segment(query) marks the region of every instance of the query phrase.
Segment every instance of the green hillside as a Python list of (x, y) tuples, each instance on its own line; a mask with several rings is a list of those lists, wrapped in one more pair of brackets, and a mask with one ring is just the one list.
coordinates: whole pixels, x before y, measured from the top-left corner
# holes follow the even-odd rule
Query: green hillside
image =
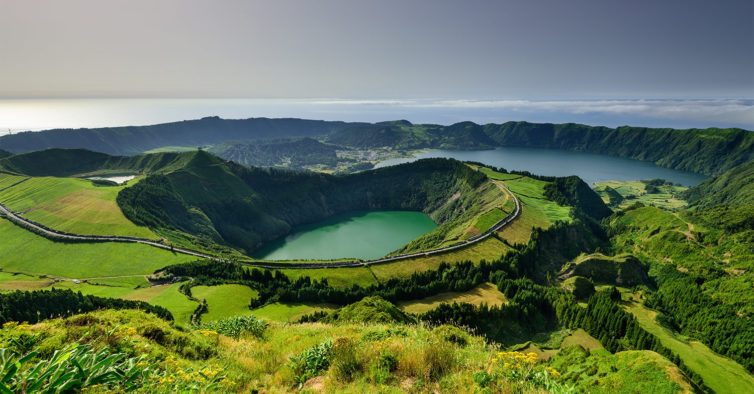
[[(99, 391), (176, 392), (289, 392), (297, 390), (335, 392), (466, 392), (470, 390), (526, 393), (567, 392), (572, 384), (598, 392), (636, 392), (652, 386), (661, 393), (676, 393), (689, 387), (677, 368), (653, 352), (622, 352), (612, 355), (606, 352), (590, 356), (577, 347), (552, 363), (540, 362), (521, 352), (501, 352), (481, 338), (447, 326), (431, 329), (426, 326), (394, 324), (285, 324), (248, 319), (238, 319), (196, 330), (180, 329), (154, 315), (138, 311), (125, 310), (95, 312), (33, 324), (8, 324), (3, 332), (0, 342), (12, 364), (31, 351), (5, 383), (11, 392), (38, 381), (32, 373), (32, 367), (41, 361), (64, 372), (80, 371), (96, 376), (110, 369), (128, 372), (105, 375), (97, 386), (91, 380), (77, 380), (70, 387)], [(589, 373), (565, 374), (581, 365), (588, 366), (598, 361), (599, 356), (600, 379), (589, 378)], [(43, 381), (43, 388), (53, 390), (63, 385), (59, 381)], [(509, 374), (510, 369), (521, 370), (519, 374)]]
[(50, 149), (46, 150), (20, 154), (0, 160), (0, 170), (31, 176), (51, 176), (60, 177), (83, 176), (111, 173), (115, 174), (124, 173), (136, 174), (169, 171), (183, 167), (192, 156), (191, 152), (187, 153), (170, 152), (133, 156), (114, 156), (82, 149)]
[[(153, 175), (119, 193), (117, 202), (127, 217), (136, 224), (147, 226), (163, 233), (179, 231), (210, 241), (234, 246), (251, 253), (264, 243), (289, 233), (296, 226), (319, 221), (339, 213), (361, 210), (413, 210), (427, 212), (441, 224), (462, 214), (475, 204), (471, 194), (485, 183), (485, 177), (457, 161), (437, 159), (350, 175), (339, 176), (269, 169), (247, 168), (222, 160), (205, 152), (199, 151), (182, 155), (191, 157), (182, 168), (159, 175)], [(461, 196), (452, 203), (446, 203), (455, 192)]]
[(754, 198), (754, 160), (732, 168), (719, 176), (708, 180), (687, 191), (684, 195), (692, 206), (696, 208), (703, 209), (721, 205), (726, 205), (732, 207), (739, 207), (745, 205), (750, 205)]
[[(661, 166), (711, 175), (716, 175), (754, 158), (754, 133), (740, 129), (720, 129), (714, 128), (681, 130), (624, 126), (616, 128), (583, 125), (574, 123), (558, 124), (519, 122), (479, 125), (468, 121), (450, 125), (413, 124), (407, 121), (368, 123), (333, 122), (297, 119), (275, 119), (259, 118), (233, 120), (210, 117), (202, 119), (146, 126), (67, 130), (60, 129), (0, 136), (0, 149), (15, 153), (22, 153), (52, 148), (78, 148), (119, 155), (136, 154), (167, 147), (179, 147), (187, 149), (211, 145), (231, 145), (250, 140), (311, 137), (325, 140), (332, 144), (362, 149), (386, 147), (397, 150), (429, 148), (470, 149), (484, 149), (497, 146), (528, 147), (571, 150), (617, 156), (653, 162)], [(233, 154), (241, 158), (249, 155), (248, 146), (240, 145)]]
[(486, 134), (502, 146), (513, 146), (571, 150), (611, 155), (653, 162), (661, 166), (711, 175), (716, 175), (754, 158), (754, 133), (740, 129), (719, 129), (715, 128), (682, 130), (623, 126), (618, 128), (596, 127), (572, 123), (562, 124), (541, 124), (525, 122), (508, 122), (503, 124), (491, 124), (483, 126)]
[(133, 126), (85, 129), (56, 129), (39, 132), (24, 132), (0, 137), (0, 148), (15, 153), (22, 153), (52, 148), (85, 149), (118, 155), (143, 153), (148, 150), (169, 146), (191, 146), (196, 147), (232, 141), (289, 137), (309, 137), (327, 134), (342, 127), (344, 122), (329, 122), (313, 120), (252, 118), (248, 119), (221, 119), (217, 117), (207, 117), (200, 119), (145, 126)]
[(223, 144), (212, 147), (209, 151), (218, 156), (230, 161), (247, 166), (264, 167), (278, 167), (301, 168), (317, 165), (336, 166), (339, 160), (336, 153), (336, 146), (323, 143), (311, 138), (283, 140), (261, 141), (255, 143), (233, 144)]

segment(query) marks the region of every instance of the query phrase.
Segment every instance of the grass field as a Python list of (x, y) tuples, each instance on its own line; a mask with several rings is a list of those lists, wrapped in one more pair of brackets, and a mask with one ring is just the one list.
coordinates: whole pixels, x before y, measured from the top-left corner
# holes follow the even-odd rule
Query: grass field
[(262, 319), (266, 320), (282, 322), (294, 322), (301, 317), (301, 316), (319, 311), (327, 311), (334, 310), (336, 307), (325, 304), (316, 304), (312, 305), (306, 304), (292, 304), (272, 303), (251, 311), (251, 314)]
[(143, 292), (147, 292), (148, 298), (143, 300), (155, 305), (161, 306), (169, 310), (173, 315), (176, 323), (183, 325), (188, 325), (192, 314), (198, 305), (195, 301), (188, 299), (184, 294), (179, 291), (180, 283), (174, 283), (176, 284), (164, 285), (161, 287), (161, 291), (157, 291), (153, 294), (144, 289)]
[(405, 311), (411, 313), (423, 313), (434, 309), (442, 303), (467, 303), (477, 305), (486, 304), (489, 306), (502, 306), (505, 302), (505, 296), (491, 283), (485, 283), (474, 288), (466, 292), (452, 292), (440, 293), (436, 295), (417, 300), (402, 302), (397, 305)]
[(5, 219), (0, 219), (0, 233), (2, 237), (0, 244), (0, 268), (5, 271), (78, 278), (148, 274), (168, 265), (195, 260), (192, 256), (174, 254), (168, 251), (144, 245), (120, 243), (60, 243), (51, 241), (20, 228)]
[(5, 272), (0, 272), (0, 291), (27, 290), (36, 290), (44, 288), (54, 283), (55, 281), (49, 278), (41, 278), (37, 276), (24, 274), (17, 274)]
[(206, 300), (208, 305), (208, 312), (201, 316), (203, 323), (239, 315), (248, 315), (252, 312), (249, 308), (250, 300), (258, 296), (258, 292), (246, 286), (235, 284), (224, 284), (226, 285), (208, 286), (196, 286), (191, 289), (192, 295), (199, 300)]
[(442, 254), (411, 259), (385, 264), (374, 265), (370, 267), (372, 271), (380, 281), (398, 277), (407, 277), (416, 272), (420, 272), (435, 269), (443, 262), (452, 263), (464, 261), (469, 261), (477, 263), (482, 260), (491, 261), (499, 258), (505, 253), (511, 249), (497, 238), (490, 237), (471, 246), (463, 249)]
[[(593, 187), (606, 204), (614, 207), (625, 208), (637, 202), (670, 210), (676, 210), (687, 206), (687, 202), (677, 196), (688, 188), (682, 186), (668, 185), (663, 185), (657, 186), (658, 193), (647, 193), (647, 186), (644, 182), (638, 181), (607, 181), (598, 183)], [(612, 201), (610, 189), (618, 193), (621, 197), (622, 201)]]
[(335, 287), (348, 287), (357, 284), (363, 287), (373, 285), (378, 283), (369, 268), (365, 267), (351, 267), (347, 268), (334, 268), (312, 269), (281, 269), (281, 271), (292, 279), (295, 279), (304, 276), (319, 280), (323, 279), (327, 279), (329, 284)]
[[(116, 202), (116, 195), (126, 186), (96, 186), (89, 180), (74, 178), (34, 177), (4, 190), (0, 185), (0, 202), (26, 217), (57, 230), (80, 234), (133, 236), (153, 239), (160, 238), (146, 227), (137, 226), (125, 217)], [(15, 177), (0, 172), (0, 184), (8, 184), (8, 177), (12, 181)], [(135, 179), (128, 183), (133, 183), (139, 180)]]
[[(514, 347), (516, 350), (527, 353), (534, 352), (540, 360), (548, 360), (559, 353), (563, 349), (573, 346), (580, 346), (589, 350), (603, 349), (602, 344), (582, 329), (578, 329), (574, 331), (565, 330), (535, 335), (535, 340), (528, 343), (522, 348)], [(542, 337), (538, 340), (537, 341), (537, 337)]]
[(657, 312), (646, 307), (631, 292), (624, 292), (623, 296), (627, 301), (624, 306), (626, 310), (633, 314), (643, 328), (658, 338), (662, 344), (679, 355), (685, 365), (701, 376), (707, 386), (719, 393), (754, 393), (754, 377), (750, 374), (740, 365), (734, 361), (716, 353), (700, 342), (684, 338), (657, 323), (656, 318)]
[(547, 182), (514, 174), (504, 174), (484, 167), (480, 169), (491, 179), (503, 182), (506, 187), (518, 197), (522, 207), (521, 216), (498, 234), (512, 244), (528, 242), (531, 235), (531, 230), (536, 227), (546, 229), (557, 221), (572, 221), (570, 207), (565, 207), (547, 199), (544, 195), (544, 187)]

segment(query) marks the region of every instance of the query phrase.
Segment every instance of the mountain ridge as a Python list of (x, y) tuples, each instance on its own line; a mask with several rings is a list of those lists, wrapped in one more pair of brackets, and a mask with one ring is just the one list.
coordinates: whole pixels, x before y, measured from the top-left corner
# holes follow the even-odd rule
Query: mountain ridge
[(754, 132), (738, 128), (679, 129), (622, 126), (617, 128), (569, 123), (562, 124), (519, 122), (493, 123), (482, 125), (471, 122), (461, 122), (450, 125), (414, 124), (407, 121), (394, 121), (374, 123), (329, 121), (283, 118), (222, 119), (217, 116), (199, 119), (153, 125), (87, 129), (57, 129), (34, 132), (24, 132), (0, 137), (0, 148), (16, 154), (51, 148), (79, 148), (119, 155), (131, 155), (168, 146), (196, 147), (231, 142), (298, 137), (318, 138), (334, 144), (366, 149), (387, 146), (397, 149), (443, 148), (448, 149), (486, 149), (501, 146), (561, 149), (602, 154), (653, 162), (661, 166), (711, 175), (716, 175), (754, 158)]

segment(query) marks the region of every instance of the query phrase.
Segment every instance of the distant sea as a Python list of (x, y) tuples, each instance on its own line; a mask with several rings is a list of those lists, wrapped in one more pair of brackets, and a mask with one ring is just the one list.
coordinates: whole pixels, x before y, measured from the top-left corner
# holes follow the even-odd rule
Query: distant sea
[(227, 118), (274, 117), (290, 117), (314, 119), (372, 122), (403, 119), (416, 123), (450, 124), (461, 121), (473, 121), (477, 123), (500, 123), (513, 120), (560, 123), (572, 122), (613, 127), (623, 125), (684, 128), (737, 127), (754, 130), (754, 99), (643, 100), (380, 100), (302, 99), (19, 99), (0, 99), (0, 135), (12, 132), (58, 128), (102, 127), (130, 125), (145, 125), (214, 116)]

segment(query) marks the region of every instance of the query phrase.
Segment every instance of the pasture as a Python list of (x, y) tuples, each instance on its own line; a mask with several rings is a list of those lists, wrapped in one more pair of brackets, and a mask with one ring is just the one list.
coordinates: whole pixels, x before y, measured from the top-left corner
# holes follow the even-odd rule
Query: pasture
[(54, 242), (23, 229), (4, 219), (0, 219), (0, 233), (2, 237), (0, 244), (0, 269), (11, 272), (19, 272), (38, 275), (47, 275), (71, 278), (88, 278), (97, 277), (151, 274), (156, 270), (165, 266), (195, 260), (192, 256), (174, 254), (169, 251), (139, 244), (117, 243), (68, 243)]
[(251, 299), (257, 297), (258, 293), (247, 286), (235, 284), (224, 284), (226, 285), (206, 286), (195, 286), (191, 288), (192, 296), (200, 300), (206, 300), (208, 305), (208, 311), (201, 316), (203, 324), (205, 323), (229, 317), (240, 315), (248, 315), (252, 313), (249, 307)]
[[(23, 216), (56, 230), (73, 233), (91, 235), (111, 235), (130, 236), (154, 239), (160, 238), (148, 228), (135, 225), (125, 217), (116, 202), (117, 193), (127, 186), (97, 186), (89, 180), (76, 178), (33, 177), (23, 182), (4, 189), (0, 186), (0, 202)], [(8, 184), (18, 177), (0, 172), (0, 185)], [(138, 178), (128, 183), (138, 182)]]

